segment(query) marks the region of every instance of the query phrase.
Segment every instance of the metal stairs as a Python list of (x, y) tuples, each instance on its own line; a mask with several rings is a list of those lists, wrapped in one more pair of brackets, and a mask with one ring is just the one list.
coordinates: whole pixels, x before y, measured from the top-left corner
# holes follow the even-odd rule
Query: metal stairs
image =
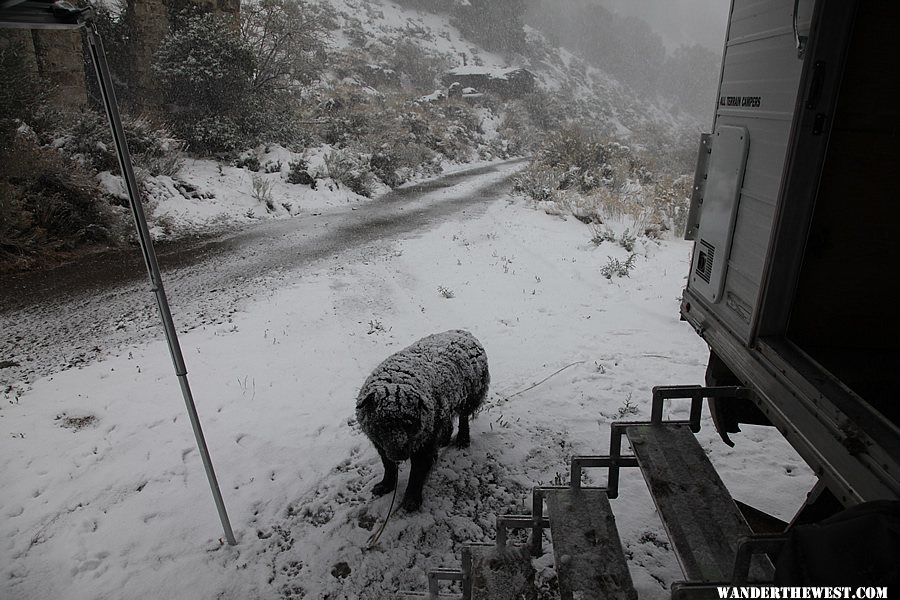
[[(618, 497), (620, 468), (640, 468), (686, 579), (673, 585), (672, 598), (681, 600), (717, 597), (715, 585), (771, 580), (772, 567), (763, 553), (772, 551), (773, 540), (765, 536), (755, 536), (694, 435), (699, 429), (703, 398), (745, 397), (747, 389), (736, 387), (665, 386), (654, 388), (650, 422), (612, 422), (609, 454), (601, 456), (576, 456), (571, 459), (569, 485), (533, 487), (531, 515), (499, 515), (496, 522), (497, 537), (494, 545), (464, 545), (461, 569), (433, 569), (428, 574), (428, 591), (402, 593), (400, 598), (472, 600), (533, 600), (536, 596), (531, 558), (543, 555), (543, 531), (550, 530), (561, 600), (637, 600), (637, 593), (633, 587), (610, 501)], [(675, 399), (691, 400), (689, 421), (663, 421), (664, 402)], [(584, 468), (607, 468), (607, 487), (582, 487), (582, 474)], [(531, 532), (528, 546), (508, 545), (508, 530), (528, 528)], [(462, 593), (450, 594), (442, 591), (442, 582), (461, 581)], [(632, 453), (623, 455), (622, 440), (627, 437)]]

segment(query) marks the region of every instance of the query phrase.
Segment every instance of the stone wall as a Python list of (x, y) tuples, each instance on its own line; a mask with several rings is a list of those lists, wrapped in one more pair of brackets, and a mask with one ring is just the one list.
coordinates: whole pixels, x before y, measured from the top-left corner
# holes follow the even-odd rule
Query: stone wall
[(23, 57), (26, 69), (45, 79), (50, 86), (49, 101), (59, 109), (79, 109), (87, 105), (87, 97), (81, 32), (66, 30), (39, 30), (5, 29), (0, 31), (0, 47), (13, 49)]
[(150, 108), (158, 105), (161, 101), (159, 86), (152, 70), (153, 57), (169, 30), (169, 8), (166, 0), (127, 0), (126, 16), (131, 37), (129, 61), (131, 67), (129, 75), (130, 85), (134, 93), (130, 94), (138, 108)]
[(52, 85), (50, 98), (52, 103), (63, 109), (79, 109), (87, 105), (87, 96), (84, 59), (82, 31), (60, 30), (34, 30), (32, 34), (36, 60), (39, 73)]

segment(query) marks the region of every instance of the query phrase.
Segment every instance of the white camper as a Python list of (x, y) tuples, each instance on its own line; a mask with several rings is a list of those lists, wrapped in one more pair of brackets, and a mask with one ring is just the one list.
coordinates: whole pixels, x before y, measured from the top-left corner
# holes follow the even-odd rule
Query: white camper
[(898, 107), (900, 44), (895, 36), (900, 19), (899, 3), (863, 0), (734, 0), (731, 9), (713, 131), (702, 139), (688, 237), (696, 242), (681, 312), (711, 347), (710, 383), (737, 383), (749, 388), (748, 399), (722, 398), (710, 400), (718, 427), (726, 441), (742, 422), (771, 422), (819, 475), (820, 484), (812, 498), (846, 507), (874, 500), (900, 499), (900, 402), (895, 379), (900, 369), (900, 293), (896, 282), (900, 260), (900, 111)]

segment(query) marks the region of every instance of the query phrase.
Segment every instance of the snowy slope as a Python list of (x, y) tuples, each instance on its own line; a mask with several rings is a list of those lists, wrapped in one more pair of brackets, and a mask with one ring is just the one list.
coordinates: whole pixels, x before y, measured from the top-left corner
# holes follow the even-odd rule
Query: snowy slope
[(540, 32), (526, 25), (527, 49), (523, 54), (506, 56), (484, 50), (466, 39), (450, 22), (449, 16), (403, 7), (388, 0), (326, 0), (338, 16), (333, 42), (335, 49), (347, 51), (358, 46), (355, 40), (366, 39), (363, 50), (377, 46), (379, 40), (401, 40), (414, 42), (427, 52), (445, 58), (449, 68), (480, 67), (484, 72), (498, 71), (509, 68), (526, 68), (535, 74), (541, 89), (562, 94), (577, 107), (576, 112), (570, 112), (566, 118), (577, 119), (615, 138), (626, 139), (636, 130), (653, 125), (667, 127), (693, 127), (698, 124), (688, 115), (673, 116), (654, 98), (637, 94), (607, 74), (565, 49), (552, 46)]

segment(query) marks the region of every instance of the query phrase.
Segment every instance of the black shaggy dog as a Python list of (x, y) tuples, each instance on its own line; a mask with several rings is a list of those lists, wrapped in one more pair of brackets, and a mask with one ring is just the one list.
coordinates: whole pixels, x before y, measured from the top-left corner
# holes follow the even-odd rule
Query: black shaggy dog
[(378, 497), (396, 489), (399, 461), (411, 460), (410, 477), (402, 504), (405, 510), (412, 511), (420, 508), (424, 482), (436, 458), (438, 447), (448, 445), (452, 436), (454, 414), (458, 416), (457, 447), (467, 447), (470, 443), (469, 420), (486, 396), (490, 378), (485, 350), (473, 335), (463, 330), (453, 330), (428, 336), (389, 357), (377, 367), (364, 383), (357, 398), (356, 413), (361, 428), (375, 446), (383, 462), (385, 473), (382, 481), (374, 486), (373, 493)]

